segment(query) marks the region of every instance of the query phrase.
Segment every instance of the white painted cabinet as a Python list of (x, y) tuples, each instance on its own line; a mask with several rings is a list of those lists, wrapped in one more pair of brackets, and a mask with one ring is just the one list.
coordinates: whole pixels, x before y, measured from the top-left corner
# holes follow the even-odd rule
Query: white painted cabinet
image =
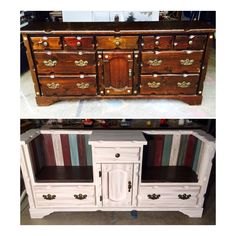
[(30, 130), (21, 136), (21, 166), (30, 205), (30, 214), (32, 218), (41, 218), (53, 212), (60, 211), (95, 211), (99, 210), (110, 211), (129, 211), (133, 210), (142, 211), (180, 211), (191, 217), (202, 217), (204, 198), (207, 187), (213, 159), (215, 152), (215, 140), (203, 131), (178, 131), (174, 130), (162, 131), (101, 131), (65, 130)]

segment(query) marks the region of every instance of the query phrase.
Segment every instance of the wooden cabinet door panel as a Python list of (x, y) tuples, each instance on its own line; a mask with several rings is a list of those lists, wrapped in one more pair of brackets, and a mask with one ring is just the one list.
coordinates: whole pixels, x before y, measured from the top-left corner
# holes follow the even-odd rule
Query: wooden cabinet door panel
[(129, 206), (131, 206), (132, 188), (132, 181), (133, 165), (131, 164), (102, 164), (102, 190), (103, 202), (103, 206), (108, 207)]
[(133, 52), (122, 52), (118, 51), (120, 52), (107, 52), (103, 53), (104, 77), (103, 84), (104, 82), (105, 91), (105, 95), (130, 95), (132, 92), (133, 69)]

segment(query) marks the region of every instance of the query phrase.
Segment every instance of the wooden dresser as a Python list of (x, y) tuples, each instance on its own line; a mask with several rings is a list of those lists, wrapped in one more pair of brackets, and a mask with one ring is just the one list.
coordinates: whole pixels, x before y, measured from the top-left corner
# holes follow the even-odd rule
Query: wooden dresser
[(213, 37), (214, 29), (203, 22), (174, 22), (135, 22), (131, 23), (123, 22), (112, 22), (106, 23), (102, 22), (90, 23), (52, 23), (30, 24), (22, 29), (23, 39), (27, 50), (27, 54), (35, 90), (37, 104), (43, 106), (62, 100), (74, 99), (137, 98), (147, 98), (178, 99), (192, 105), (201, 105), (204, 80), (206, 74), (209, 51)]

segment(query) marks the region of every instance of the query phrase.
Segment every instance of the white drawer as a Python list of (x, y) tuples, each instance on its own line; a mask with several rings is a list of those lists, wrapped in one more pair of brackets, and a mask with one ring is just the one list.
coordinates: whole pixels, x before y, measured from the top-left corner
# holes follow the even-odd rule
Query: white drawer
[(95, 148), (94, 155), (95, 153), (94, 157), (96, 160), (98, 162), (103, 161), (101, 162), (108, 161), (106, 162), (115, 161), (128, 161), (126, 162), (133, 161), (139, 161), (140, 157), (140, 148), (134, 147), (122, 148), (124, 147), (116, 147), (112, 148), (108, 147), (110, 148)]
[(95, 204), (95, 186), (81, 186), (77, 185), (79, 186), (40, 186), (34, 187), (34, 192), (36, 204), (37, 207), (69, 207), (90, 206), (94, 206)]
[(141, 186), (139, 190), (138, 201), (138, 205), (141, 206), (145, 207), (152, 206), (173, 207), (177, 207), (181, 206), (184, 207), (193, 206), (197, 204), (198, 196), (197, 196), (200, 190), (200, 186), (168, 186), (158, 185), (160, 186), (154, 185), (156, 186)]

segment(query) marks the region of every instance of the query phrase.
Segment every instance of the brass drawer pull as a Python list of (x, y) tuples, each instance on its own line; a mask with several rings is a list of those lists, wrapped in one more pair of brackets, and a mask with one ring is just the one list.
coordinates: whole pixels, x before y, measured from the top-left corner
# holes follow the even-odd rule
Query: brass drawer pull
[(193, 64), (194, 62), (194, 60), (192, 59), (187, 59), (183, 60), (180, 60), (181, 65), (188, 66)]
[(75, 194), (74, 197), (75, 199), (82, 200), (87, 198), (87, 195), (86, 194), (82, 195), (84, 194)]
[(57, 60), (53, 60), (49, 59), (47, 62), (47, 60), (43, 61), (44, 65), (48, 67), (55, 67), (57, 63)]
[(149, 60), (148, 63), (150, 66), (160, 66), (162, 64), (162, 60), (159, 60), (155, 59), (153, 60)]
[(88, 65), (88, 61), (78, 60), (80, 61), (75, 60), (77, 61), (74, 61), (75, 65), (81, 67), (87, 66)]
[(178, 87), (183, 88), (187, 88), (192, 84), (189, 82), (182, 81), (184, 82), (178, 82), (177, 85)]
[(46, 194), (48, 195), (42, 195), (42, 197), (46, 200), (54, 200), (56, 197), (56, 195)]
[(47, 86), (49, 89), (58, 89), (60, 85), (59, 83), (48, 83)]
[(186, 200), (190, 198), (191, 196), (191, 194), (179, 194), (178, 197), (179, 199)]
[(160, 198), (160, 194), (148, 194), (147, 197), (152, 200), (155, 200)]
[(161, 84), (162, 83), (158, 82), (152, 81), (154, 82), (148, 82), (148, 87), (153, 88), (159, 88)]
[(132, 185), (131, 181), (128, 181), (128, 192), (130, 192), (132, 187)]
[(76, 86), (81, 89), (84, 89), (89, 88), (89, 83), (76, 83)]

